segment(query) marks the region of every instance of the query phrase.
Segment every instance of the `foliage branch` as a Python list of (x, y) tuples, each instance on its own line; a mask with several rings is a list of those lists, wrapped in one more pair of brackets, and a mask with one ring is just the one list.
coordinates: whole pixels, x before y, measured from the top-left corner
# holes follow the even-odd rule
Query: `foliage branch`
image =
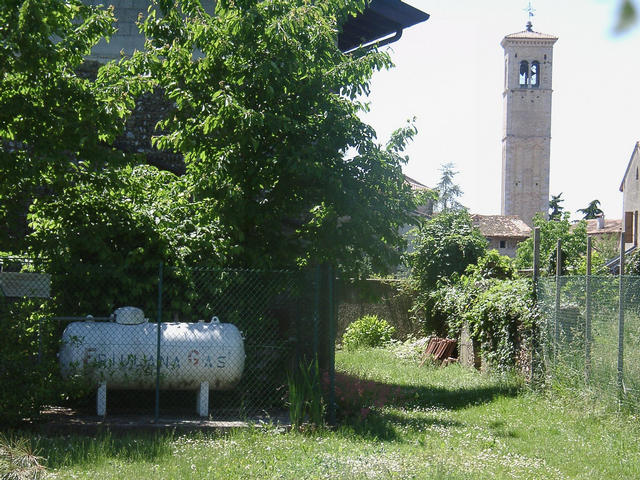
[[(541, 272), (545, 274), (554, 275), (556, 271), (557, 241), (561, 239), (562, 264), (561, 269), (562, 275), (583, 273), (585, 268), (585, 259), (587, 239), (586, 222), (582, 221), (572, 225), (569, 219), (569, 213), (565, 213), (560, 217), (554, 220), (545, 220), (541, 213), (535, 215), (533, 221), (535, 227), (540, 227), (540, 250)], [(520, 269), (533, 268), (533, 238), (531, 237), (519, 244), (516, 256), (516, 266)], [(602, 262), (596, 254), (594, 265), (600, 265)]]
[(367, 108), (358, 98), (368, 93), (372, 73), (392, 66), (388, 53), (362, 49), (346, 55), (337, 48), (336, 33), (343, 20), (363, 10), (365, 2), (329, 0), (321, 3), (296, 0), (217, 2), (214, 16), (207, 13), (197, 0), (155, 1), (141, 27), (147, 38), (146, 51), (133, 56), (127, 68), (150, 79), (176, 106), (162, 123), (154, 145), (183, 154), (194, 198), (211, 205), (231, 245), (226, 263), (236, 266), (278, 267), (328, 262), (336, 263), (341, 270), (357, 274), (371, 269), (386, 272), (398, 261), (398, 247), (403, 245), (398, 228), (410, 222), (415, 203), (402, 174), (403, 150), (416, 131), (412, 124), (395, 132), (386, 146), (377, 144), (374, 131), (357, 117), (359, 112)]
[(477, 228), (473, 227), (469, 214), (464, 210), (441, 212), (412, 231), (412, 243), (413, 251), (407, 255), (407, 262), (410, 268), (410, 279), (407, 287), (415, 299), (412, 309), (412, 314), (421, 321), (427, 333), (445, 334), (446, 320), (438, 315), (433, 309), (431, 293), (437, 290), (439, 283), (454, 275), (462, 274), (468, 266), (475, 263), (486, 252), (486, 241)]
[(108, 165), (123, 165), (126, 157), (111, 146), (134, 105), (134, 97), (142, 91), (143, 83), (137, 76), (125, 77), (117, 75), (115, 65), (108, 65), (99, 69), (95, 80), (78, 72), (85, 57), (99, 41), (108, 37), (115, 31), (113, 9), (89, 6), (78, 0), (6, 0), (0, 6), (0, 177), (0, 247), (16, 252), (24, 250), (23, 240), (27, 229), (23, 215), (33, 198), (46, 198), (55, 195), (65, 184), (67, 175), (80, 161), (94, 169), (101, 169)]

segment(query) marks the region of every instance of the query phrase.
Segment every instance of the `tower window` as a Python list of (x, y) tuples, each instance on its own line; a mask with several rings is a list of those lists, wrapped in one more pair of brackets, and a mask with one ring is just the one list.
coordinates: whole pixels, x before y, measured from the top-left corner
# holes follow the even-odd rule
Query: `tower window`
[(538, 61), (533, 61), (531, 65), (530, 74), (530, 85), (533, 87), (539, 87), (539, 69), (540, 69)]
[(520, 62), (519, 77), (519, 84), (520, 88), (536, 88), (540, 86), (540, 65), (538, 61), (533, 61), (530, 66), (528, 62), (524, 60)]
[(528, 85), (529, 81), (529, 66), (528, 62), (524, 60), (520, 62), (519, 85), (522, 87), (526, 87)]

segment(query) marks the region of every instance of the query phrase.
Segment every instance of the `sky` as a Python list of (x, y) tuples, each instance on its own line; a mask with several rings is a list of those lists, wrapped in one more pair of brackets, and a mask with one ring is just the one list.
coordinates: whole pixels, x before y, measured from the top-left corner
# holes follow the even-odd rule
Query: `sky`
[[(387, 48), (396, 66), (391, 70), (376, 73), (371, 83), (370, 110), (361, 117), (376, 129), (380, 141), (386, 141), (391, 132), (415, 116), (418, 133), (406, 152), (410, 159), (404, 170), (405, 174), (428, 186), (434, 186), (439, 182), (441, 165), (451, 162), (459, 173), (454, 178), (464, 193), (460, 200), (473, 214), (500, 214), (503, 103), (504, 53), (500, 43), (506, 35), (524, 30), (528, 17), (527, 0), (402, 0), (432, 15), (427, 21), (405, 30), (401, 39)], [(550, 195), (562, 194), (564, 210), (572, 212), (572, 219), (582, 218), (577, 209), (584, 208), (594, 199), (600, 200), (606, 219), (622, 218), (622, 195), (619, 188), (635, 143), (640, 140), (640, 24), (625, 34), (613, 33), (619, 0), (533, 0), (533, 30), (559, 37), (554, 47), (551, 141)]]

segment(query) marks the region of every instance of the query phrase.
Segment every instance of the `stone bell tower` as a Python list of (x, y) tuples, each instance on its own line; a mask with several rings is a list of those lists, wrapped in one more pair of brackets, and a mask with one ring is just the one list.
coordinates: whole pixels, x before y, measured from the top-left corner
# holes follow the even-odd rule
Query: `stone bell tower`
[(502, 180), (501, 211), (502, 215), (517, 215), (531, 227), (534, 214), (538, 212), (548, 213), (549, 190), (551, 110), (552, 98), (552, 72), (553, 46), (558, 38), (554, 36), (533, 31), (530, 20), (524, 31), (508, 35), (501, 42), (505, 55), (505, 73), (503, 98), (504, 110), (504, 124), (502, 144)]

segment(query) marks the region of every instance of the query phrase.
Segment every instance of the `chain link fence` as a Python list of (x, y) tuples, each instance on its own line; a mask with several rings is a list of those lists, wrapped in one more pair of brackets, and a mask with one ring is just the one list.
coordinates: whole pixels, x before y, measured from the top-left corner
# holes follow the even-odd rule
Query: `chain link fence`
[(538, 302), (543, 317), (542, 338), (544, 365), (553, 382), (559, 385), (592, 390), (600, 397), (636, 407), (640, 405), (640, 277), (592, 276), (563, 276), (555, 278), (549, 277), (541, 279), (538, 284)]
[[(241, 419), (285, 411), (288, 400), (288, 379), (300, 364), (318, 358), (325, 369), (333, 376), (333, 306), (331, 273), (319, 268), (301, 272), (181, 268), (158, 265), (132, 265), (116, 268), (81, 265), (59, 272), (45, 262), (32, 262), (24, 259), (2, 258), (0, 262), (0, 325), (10, 348), (3, 349), (0, 376), (1, 389), (13, 388), (14, 399), (3, 393), (0, 408), (10, 409), (18, 404), (32, 406), (18, 415), (34, 414), (38, 403), (68, 406), (87, 414), (108, 415), (130, 414)], [(329, 391), (327, 403), (333, 405)], [(25, 401), (30, 394), (33, 402)]]

